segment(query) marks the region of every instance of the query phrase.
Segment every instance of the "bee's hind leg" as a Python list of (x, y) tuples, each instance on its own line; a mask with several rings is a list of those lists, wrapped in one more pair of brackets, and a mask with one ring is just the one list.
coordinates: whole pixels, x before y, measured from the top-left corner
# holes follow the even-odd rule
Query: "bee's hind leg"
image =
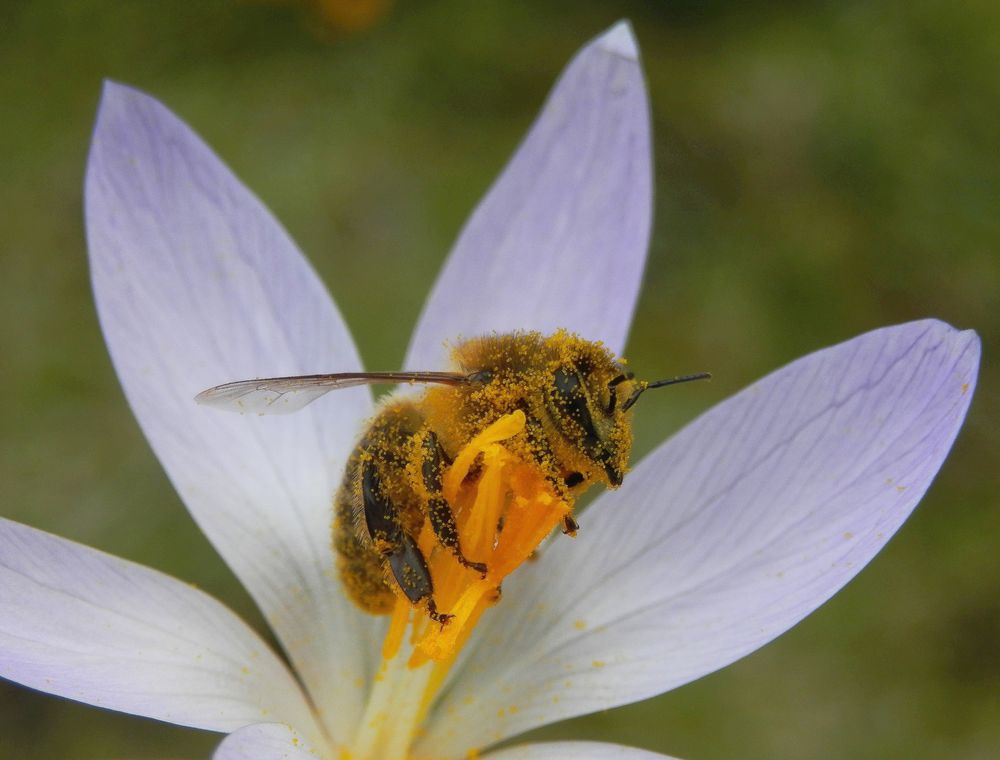
[(442, 545), (450, 549), (462, 565), (479, 573), (485, 579), (488, 569), (484, 563), (471, 561), (463, 554), (453, 512), (442, 494), (442, 484), (443, 470), (449, 461), (435, 433), (431, 429), (423, 433), (422, 446), (422, 460), (421, 473), (425, 487), (430, 495), (427, 506), (427, 510), (434, 533)]
[(361, 486), (365, 521), (369, 534), (376, 549), (388, 563), (396, 581), (408, 600), (415, 605), (427, 600), (429, 617), (444, 624), (452, 617), (438, 612), (432, 598), (433, 586), (427, 563), (417, 544), (401, 527), (397, 509), (385, 494), (377, 467), (371, 460), (362, 464)]
[(428, 616), (434, 621), (439, 623), (443, 626), (447, 624), (455, 616), (451, 614), (439, 613), (432, 597), (427, 600)]

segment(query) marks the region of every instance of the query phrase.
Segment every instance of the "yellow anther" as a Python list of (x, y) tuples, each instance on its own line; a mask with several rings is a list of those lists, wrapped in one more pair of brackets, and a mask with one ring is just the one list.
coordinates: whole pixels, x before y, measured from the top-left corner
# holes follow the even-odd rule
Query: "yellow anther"
[[(425, 523), (417, 543), (428, 561), (437, 609), (451, 617), (443, 624), (429, 620), (425, 614), (416, 614), (412, 621), (410, 669), (422, 667), (426, 662), (448, 663), (459, 652), (484, 611), (499, 600), (499, 588), (504, 578), (525, 561), (570, 511), (569, 505), (556, 493), (535, 465), (520, 460), (503, 443), (525, 430), (525, 414), (519, 410), (498, 419), (470, 441), (459, 453), (443, 478), (443, 492), (454, 512), (463, 551), (469, 559), (487, 565), (486, 577), (460, 563), (452, 552), (438, 545), (431, 526)], [(390, 660), (399, 651), (410, 616), (411, 605), (400, 595), (383, 646), (383, 657)], [(476, 460), (481, 461), (475, 478), (467, 478)]]

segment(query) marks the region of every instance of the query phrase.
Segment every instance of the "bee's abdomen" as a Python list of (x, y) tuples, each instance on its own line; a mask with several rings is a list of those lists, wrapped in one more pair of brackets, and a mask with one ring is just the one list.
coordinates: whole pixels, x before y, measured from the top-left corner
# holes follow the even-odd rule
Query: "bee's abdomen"
[[(389, 559), (402, 544), (414, 542), (424, 521), (419, 499), (410, 486), (406, 473), (407, 448), (413, 436), (423, 425), (423, 416), (412, 402), (404, 401), (386, 406), (374, 419), (351, 456), (335, 501), (333, 544), (338, 556), (338, 570), (348, 596), (365, 611), (374, 614), (388, 614), (392, 610), (395, 596)], [(367, 483), (377, 482), (380, 500), (384, 502), (384, 514), (374, 528), (377, 535), (371, 535), (373, 513), (366, 516), (364, 487), (367, 473)]]
[(359, 505), (358, 484), (362, 449), (358, 448), (352, 455), (347, 466), (343, 480), (335, 498), (335, 517), (333, 529), (333, 545), (337, 554), (339, 574), (347, 594), (359, 607), (371, 614), (387, 614), (391, 612), (395, 596), (386, 578), (380, 558), (364, 535), (359, 533), (358, 518)]

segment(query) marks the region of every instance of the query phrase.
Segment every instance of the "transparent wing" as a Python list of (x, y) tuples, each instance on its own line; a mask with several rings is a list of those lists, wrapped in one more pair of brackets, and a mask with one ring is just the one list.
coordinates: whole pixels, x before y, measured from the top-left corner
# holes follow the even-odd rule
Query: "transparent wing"
[(476, 376), (458, 373), (440, 372), (374, 372), (370, 373), (340, 373), (268, 378), (232, 382), (210, 388), (195, 396), (195, 402), (216, 408), (244, 413), (279, 414), (295, 412), (332, 390), (370, 384), (431, 383), (457, 385), (473, 382)]

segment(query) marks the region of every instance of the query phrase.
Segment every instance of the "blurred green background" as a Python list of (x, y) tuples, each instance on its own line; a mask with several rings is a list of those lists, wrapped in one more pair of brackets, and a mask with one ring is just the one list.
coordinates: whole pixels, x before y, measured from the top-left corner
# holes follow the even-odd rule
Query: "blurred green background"
[[(187, 516), (131, 417), (103, 346), (91, 300), (81, 219), (81, 187), (88, 140), (102, 77), (116, 78), (153, 92), (198, 130), (285, 224), (329, 284), (371, 368), (397, 367), (418, 311), (457, 230), (530, 123), (557, 73), (576, 49), (622, 15), (633, 19), (650, 85), (656, 145), (656, 223), (647, 278), (628, 355), (648, 375), (709, 369), (716, 380), (650, 400), (636, 422), (640, 453), (718, 400), (796, 356), (878, 326), (932, 315), (979, 331), (985, 342), (979, 392), (952, 455), (917, 513), (870, 567), (840, 595), (775, 643), (729, 668), (655, 700), (545, 729), (543, 736), (609, 739), (690, 758), (987, 758), (1000, 753), (1000, 456), (998, 373), (993, 361), (1000, 347), (1000, 5), (992, 0), (891, 2), (446, 2), (338, 1), (327, 14), (303, 3), (82, 0), (0, 4), (0, 514), (159, 568), (201, 586), (258, 623), (252, 604)], [(0, 683), (0, 758), (190, 758), (207, 756), (220, 737), (105, 712)]]

